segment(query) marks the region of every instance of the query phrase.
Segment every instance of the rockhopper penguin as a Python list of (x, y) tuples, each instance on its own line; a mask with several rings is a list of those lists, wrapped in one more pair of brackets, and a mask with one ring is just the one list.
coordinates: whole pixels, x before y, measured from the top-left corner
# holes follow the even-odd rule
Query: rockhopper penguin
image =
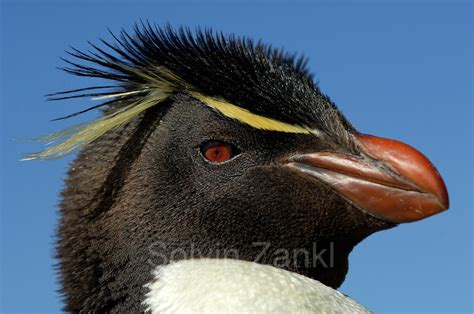
[(363, 134), (356, 130), (314, 82), (304, 60), (262, 43), (209, 31), (152, 27), (146, 23), (135, 27), (133, 36), (123, 31), (110, 42), (102, 40), (102, 47), (91, 44), (93, 49), (87, 53), (72, 49), (65, 71), (71, 74), (108, 80), (108, 84), (58, 93), (49, 97), (58, 100), (92, 96), (99, 104), (82, 112), (102, 108), (104, 115), (92, 122), (75, 126), (42, 139), (55, 144), (27, 159), (56, 158), (83, 149), (70, 168), (61, 202), (61, 217), (57, 238), (57, 255), (65, 309), (69, 312), (216, 312), (365, 312), (364, 308), (335, 290), (343, 281), (348, 270), (348, 255), (356, 244), (374, 232), (425, 218), (448, 208), (448, 195), (442, 179), (430, 161), (415, 149), (398, 141)]

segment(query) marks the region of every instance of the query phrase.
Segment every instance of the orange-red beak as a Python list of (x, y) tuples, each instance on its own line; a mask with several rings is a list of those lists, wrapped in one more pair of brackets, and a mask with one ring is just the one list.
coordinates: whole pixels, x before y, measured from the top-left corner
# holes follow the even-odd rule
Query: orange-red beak
[(329, 184), (338, 192), (363, 210), (378, 218), (395, 223), (412, 222), (431, 216), (449, 208), (448, 194), (443, 180), (434, 166), (425, 156), (413, 147), (398, 141), (367, 135), (360, 134), (355, 136), (363, 156), (359, 157), (339, 153), (323, 152), (292, 156), (287, 165), (314, 177)]

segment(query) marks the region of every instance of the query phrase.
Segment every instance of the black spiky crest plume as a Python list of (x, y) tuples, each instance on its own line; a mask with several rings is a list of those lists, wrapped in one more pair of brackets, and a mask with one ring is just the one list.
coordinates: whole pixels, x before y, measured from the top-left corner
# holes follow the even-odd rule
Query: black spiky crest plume
[[(63, 59), (70, 66), (62, 69), (73, 75), (102, 78), (116, 83), (116, 85), (102, 85), (56, 93), (48, 96), (53, 100), (89, 97), (103, 101), (97, 105), (61, 118), (66, 119), (101, 107), (126, 103), (117, 110), (94, 121), (72, 127), (39, 139), (55, 144), (45, 150), (29, 155), (26, 159), (59, 158), (77, 150), (96, 139), (108, 131), (129, 121), (147, 109), (160, 103), (175, 93), (186, 92), (223, 115), (261, 130), (294, 133), (311, 134), (311, 125), (316, 122), (328, 128), (326, 114), (335, 114), (344, 124), (348, 123), (326, 96), (322, 95), (306, 67), (307, 60), (302, 57), (298, 58), (260, 42), (256, 43), (249, 39), (215, 34), (210, 30), (192, 32), (186, 28), (175, 30), (169, 25), (163, 28), (153, 27), (148, 23), (134, 26), (135, 37), (131, 36), (124, 30), (117, 36), (110, 32), (115, 41), (111, 43), (100, 40), (111, 52), (106, 51), (91, 43), (93, 50), (85, 53), (73, 48), (69, 55), (90, 65), (82, 64)], [(319, 108), (312, 105), (319, 102)]]

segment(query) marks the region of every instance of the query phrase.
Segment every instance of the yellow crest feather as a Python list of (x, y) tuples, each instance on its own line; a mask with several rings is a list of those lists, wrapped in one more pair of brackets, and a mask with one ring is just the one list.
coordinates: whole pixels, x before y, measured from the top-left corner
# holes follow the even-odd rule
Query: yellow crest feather
[(247, 110), (232, 104), (224, 100), (220, 100), (212, 97), (206, 96), (197, 92), (190, 91), (190, 94), (195, 98), (206, 104), (208, 106), (218, 111), (225, 116), (250, 126), (254, 128), (262, 130), (289, 133), (311, 134), (312, 132), (308, 127), (290, 124), (280, 121), (255, 114)]
[(148, 81), (141, 90), (118, 93), (92, 98), (98, 100), (121, 97), (151, 91), (140, 101), (134, 102), (110, 114), (88, 123), (77, 125), (38, 139), (37, 140), (56, 144), (39, 152), (28, 155), (24, 160), (45, 159), (53, 159), (60, 158), (79, 149), (98, 138), (108, 131), (117, 127), (129, 121), (147, 109), (161, 102), (178, 90), (186, 91), (193, 97), (225, 116), (260, 130), (302, 134), (311, 134), (312, 130), (305, 126), (290, 124), (256, 114), (223, 100), (208, 96), (198, 92), (195, 88), (184, 81), (166, 68), (160, 68), (158, 73), (152, 73), (117, 64), (126, 71), (132, 72)]
[(159, 90), (154, 92), (148, 97), (141, 102), (137, 103), (133, 103), (113, 113), (100, 118), (94, 121), (69, 128), (38, 139), (40, 141), (44, 141), (52, 143), (60, 141), (59, 143), (44, 150), (36, 153), (31, 154), (22, 160), (47, 159), (53, 159), (60, 158), (77, 150), (101, 136), (108, 131), (129, 121), (145, 110), (153, 106), (166, 99), (170, 94)]

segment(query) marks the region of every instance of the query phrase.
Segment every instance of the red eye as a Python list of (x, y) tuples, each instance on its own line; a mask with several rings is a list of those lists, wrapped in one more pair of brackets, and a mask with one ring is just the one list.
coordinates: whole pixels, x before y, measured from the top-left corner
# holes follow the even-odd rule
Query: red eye
[(226, 143), (218, 142), (212, 142), (204, 145), (201, 150), (204, 157), (209, 161), (215, 163), (221, 163), (230, 160), (234, 155), (234, 150), (232, 146)]

